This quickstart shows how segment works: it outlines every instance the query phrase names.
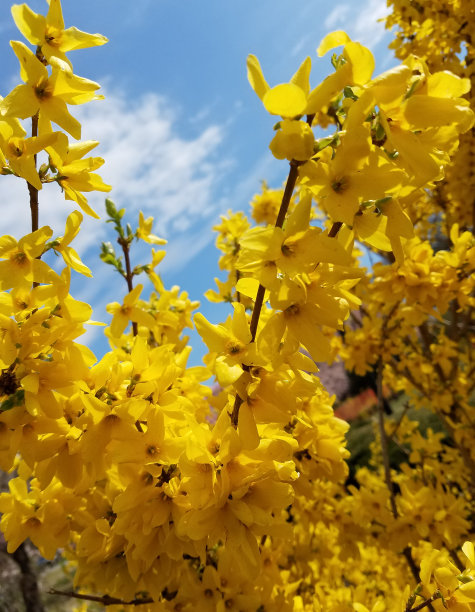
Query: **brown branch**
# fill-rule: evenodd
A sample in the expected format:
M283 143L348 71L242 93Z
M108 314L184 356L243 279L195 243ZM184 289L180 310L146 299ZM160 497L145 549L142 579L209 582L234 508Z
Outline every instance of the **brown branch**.
M302 162L290 160L290 168L280 207L275 224L275 228L282 228L285 220L288 209L298 176L298 167ZM250 326L251 338L251 342L255 341L256 334L265 294L265 287L259 284L253 309ZM237 428L240 407L244 400L237 393L236 395L233 410L231 414L231 421L234 427ZM340 221L333 224L329 234L330 238L336 236L342 224ZM316 114L308 114L306 120L308 125L311 127ZM244 371L248 371L250 367L243 365Z
M457 554L456 550L452 549L449 548L448 550L451 558L458 569L461 573L465 570L465 566L464 565Z
M420 604L413 608L411 603L410 607L406 606L406 608L405 612L417 612L421 610L427 606L430 610L434 610L433 606L430 604L434 601L441 598L441 593L437 590L431 597Z
M99 603L104 606L117 605L131 605L136 606L144 604L155 603L155 601L151 598L136 598L130 601L126 601L106 595L102 596L87 595L74 592L75 591L63 591L52 588L48 591L49 594L72 598Z
M388 441L384 426L384 402L382 386L383 362L380 356L377 366L377 400L378 422L384 470L385 482L390 495L390 500L391 510L394 518L397 519L399 515L397 508L395 497L394 488L390 473L390 465L389 458Z
M334 222L328 234L329 237L336 237L337 234L343 224L342 222Z
M388 441L384 426L384 408L383 385L383 362L380 355L377 366L377 401L378 421L381 445L382 452L385 481L390 497L390 501L391 511L395 520L399 517L396 500L394 486L391 476L389 456ZM413 559L411 547L407 545L402 552L408 564L416 583L420 583L420 576L418 568ZM426 604L431 612L435 612L433 607L430 602ZM384 330L391 316L390 314L383 325ZM391 312L393 313L395 309L394 307Z
M275 228L282 228L288 209L298 176L298 170L299 162L292 160L290 163L290 168L281 203L277 218L275 224ZM251 338L251 342L255 341L259 319L263 304L265 292L265 288L261 283L259 285L253 309L250 326ZM237 393L231 415L231 424L237 429L240 406L243 404L243 400ZM243 366L244 371L248 371L248 366Z
M31 218L32 232L36 231L39 226L39 208L38 193L38 189L32 185L27 181L28 191L29 189ZM38 112L32 118L32 137L38 137ZM34 158L35 169L36 167L37 160L37 156L35 153Z
M21 574L20 586L25 606L26 612L44 612L44 609L39 592L37 578L31 566L30 560L24 544L23 542L12 555L13 558L20 568Z
M119 237L117 240L118 244L122 247L126 269L125 281L126 280L129 292L133 291L133 273L131 267L129 251L130 253L130 244L126 238ZM138 327L136 322L132 320L132 325L133 335L137 336L138 331Z

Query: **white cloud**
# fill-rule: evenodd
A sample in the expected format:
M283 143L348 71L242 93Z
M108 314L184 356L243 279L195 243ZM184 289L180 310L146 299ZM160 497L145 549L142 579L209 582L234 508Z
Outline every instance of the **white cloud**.
M350 9L349 5L338 5L329 13L324 22L324 27L326 30L330 30L335 27L345 23Z
M108 95L105 101L89 105L79 114L83 125L83 137L97 139L101 142L100 153L107 161L101 172L104 180L114 186L110 196L120 206L131 212L141 209L147 214L154 214L159 231L166 234L185 231L201 218L210 216L216 208L217 203L214 194L225 164L217 155L222 139L222 128L216 125L210 125L194 138L185 138L179 135L178 118L164 98L150 94L135 102L130 103L116 94Z
M221 178L231 162L219 156L223 128L210 124L194 137L179 136L178 118L164 98L150 94L132 102L117 94L106 94L106 100L71 109L72 113L82 121L82 138L98 140L101 144L90 153L103 157L106 163L97 171L113 188L110 194L95 192L88 195L89 202L100 216L104 217L104 198L109 195L120 208L125 207L129 218L137 219L139 210L155 218L154 230L161 235L182 240L188 232L195 234L197 226L217 215L222 202L219 196ZM3 209L2 214L2 232L19 236L30 231L28 191L24 182L13 177L1 177ZM56 235L63 233L65 219L75 204L65 201L57 185L45 185L39 195L40 205L40 225L51 225ZM98 244L108 230L103 222L86 218L76 242L76 249L83 255L94 244ZM176 267L185 265L188 253L185 249L175 263Z
M354 38L373 48L382 40L386 32L384 24L381 20L388 15L390 11L386 4L385 0L369 0L363 8L359 10L358 15L353 27Z
M90 139L98 140L101 144L90 153L103 157L106 163L98 171L106 183L114 186L110 194L95 192L88 194L89 203L101 216L105 217L104 200L108 194L121 207L127 209L127 218L136 223L139 209L155 217L154 232L169 239L166 258L161 266L169 272L181 269L215 238L209 228L225 207L219 193L223 191L220 181L231 161L219 154L224 129L217 125L206 126L192 137L180 135L179 117L164 98L151 94L130 102L120 95L111 93L102 101L71 109L72 114L81 120L83 140ZM119 299L126 291L125 284L114 271L99 260L100 242L113 239L110 225L85 216L80 232L73 245L93 272L94 279L90 281L75 274L71 292L76 298L91 303L94 308L94 319L109 320L105 310L106 303ZM24 181L10 176L0 177L2 210L2 234L12 234L18 238L31 231L28 189ZM63 235L67 215L77 207L74 203L66 201L57 184L43 186L39 194L40 210L40 225L51 225L56 236ZM136 244L134 253L136 262L147 263L149 246ZM102 328L92 327L87 334L87 341L99 336Z
M352 39L374 49L383 38L385 34L384 22L379 21L390 13L385 0L367 0L356 4L344 4L338 5L332 10L324 21L324 25L327 30L339 28L344 29Z

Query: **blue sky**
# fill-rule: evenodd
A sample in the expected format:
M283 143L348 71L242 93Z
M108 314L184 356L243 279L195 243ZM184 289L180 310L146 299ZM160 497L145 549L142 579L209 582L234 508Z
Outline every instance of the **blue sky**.
M99 172L113 187L110 197L127 211L127 218L135 223L140 209L155 217L155 232L169 240L168 255L159 269L167 287L177 284L202 303L202 312L215 323L225 319L227 308L208 304L203 295L219 274L212 227L229 208L248 211L248 203L265 178L271 187L279 187L287 174L286 164L273 159L268 149L274 122L247 83L245 65L247 53L257 54L270 85L287 81L307 54L313 61L311 82L314 86L331 71L329 57L317 58L315 50L326 32L344 28L352 38L372 48L379 72L395 64L387 47L392 37L377 20L386 13L386 0L301 0L297 3L286 0L152 0L62 0L66 27L73 25L84 31L104 34L111 41L106 46L69 53L76 74L99 82L106 99L70 109L83 125L82 138L101 141L96 151L106 162ZM114 239L109 227L102 222L87 219L76 246L94 274L94 281L76 280L72 290L73 296L93 303L96 319L109 321L104 304L121 299L126 287L98 258L101 240ZM29 209L25 183L13 177L1 177L0 191L3 208L1 231L18 237L29 229ZM0 7L0 51L2 58L0 94L4 96L19 82L18 63L8 40L23 40L11 17L9 0L2 0ZM65 202L56 185L48 185L40 192L40 224L52 225L56 235L61 235L72 204ZM97 355L106 348L97 327L87 334ZM102 216L104 194L91 194L90 203ZM30 0L29 5L35 12L47 13L47 0ZM194 336L192 363L199 363L203 350Z

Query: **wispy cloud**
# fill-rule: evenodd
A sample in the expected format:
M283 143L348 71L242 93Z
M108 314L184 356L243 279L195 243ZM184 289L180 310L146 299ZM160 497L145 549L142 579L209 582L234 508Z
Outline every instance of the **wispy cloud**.
M351 38L358 41L372 49L374 49L383 38L385 34L384 24L380 20L390 13L385 0L367 0L364 2L339 4L329 13L324 22L324 25L327 30L338 28L344 29L349 34Z
M344 5L338 5L329 13L324 22L325 29L330 30L336 27L346 23L348 14L350 10L349 5L342 4Z
M218 156L224 128L217 125L208 125L195 138L186 138L179 135L180 128L177 117L170 104L162 97L150 93L133 103L116 94L107 95L105 101L84 108L80 115L83 126L83 135L87 138L96 138L101 142L100 151L107 162L102 171L103 178L113 186L111 197L132 212L142 209L146 214L153 214L162 233L183 232L190 228L196 220L211 215L217 204L215 195L220 176L227 162Z
M126 207L128 219L137 220L139 210L155 217L154 231L170 239L164 264L168 272L181 269L215 238L209 228L226 206L223 199L223 187L220 182L231 162L220 150L224 128L212 124L204 125L201 131L191 137L181 135L178 115L173 111L171 103L162 97L152 94L146 95L131 102L119 94L111 93L103 101L71 109L72 113L81 120L83 140L90 139L98 140L101 144L90 154L102 156L107 161L98 171L105 181L113 186L110 195L119 207ZM88 282L77 278L71 291L75 297L93 304L96 319L108 320L104 305L126 292L111 269L99 261L100 242L110 235L110 227L102 222L86 217L74 245L85 263L93 270L95 280ZM1 177L2 233L20 236L31 231L27 187L24 181L9 176ZM66 217L77 205L66 201L57 185L45 185L39 195L40 205L40 225L51 225L56 236L63 234ZM103 217L105 193L89 193L89 204ZM137 260L147 261L147 245L137 245ZM91 338L97 335L98 328L93 328L87 335ZM107 291L112 285L116 290Z

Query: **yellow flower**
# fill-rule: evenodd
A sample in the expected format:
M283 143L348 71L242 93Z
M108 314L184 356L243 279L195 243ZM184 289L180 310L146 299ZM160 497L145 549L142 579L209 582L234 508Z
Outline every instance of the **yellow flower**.
M52 133L44 134L38 137L24 138L25 132L17 120L10 118L10 121L0 121L0 149L13 172L27 181L38 190L42 189L42 184L36 169L35 155L48 146L54 143L59 133Z
M79 211L73 211L67 218L64 236L56 240L53 246L54 250L62 255L66 265L72 268L81 274L89 277L93 277L89 269L81 260L76 251L69 245L78 234L83 217Z
M286 278L282 281L279 291L275 296L271 296L271 306L281 311L272 315L258 335L257 341L260 353L262 344L266 346L268 353L271 346L275 353L280 349L281 340L292 345L298 350L299 344L306 348L313 360L319 362L328 360L330 356L330 341L321 330L322 325L335 329L339 328L347 317L349 312L348 294L343 287L337 287L338 273L334 274L325 264L320 264L317 271L310 275L308 285L298 278L294 281Z
M46 242L52 235L52 229L45 226L23 237L18 242L14 237L7 235L0 237L0 259L5 260L0 262L0 288L4 290L35 282L42 283L51 283L57 276L47 264L38 258L44 251Z
M23 43L16 41L11 41L11 45L20 62L21 68L21 77L25 84L16 86L0 104L0 114L7 117L11 116L25 119L34 116L39 110L39 135L51 132L51 122L55 123L78 140L81 135L81 125L68 111L67 104L80 104L95 99L101 99L94 93L100 86L95 82L73 75L67 76L65 72L54 68L50 77L47 69L37 57Z
M236 266L239 271L245 274L252 274L268 290L278 290L280 282L279 278L282 272L291 277L306 272L313 270L318 263L325 262L346 265L350 263L350 257L339 242L331 238L319 228L309 226L311 211L311 195L301 193L301 197L293 212L286 221L284 229L267 226L253 228L244 233L240 241L241 248ZM255 291L252 295L245 290L244 285L249 284L249 279L241 277L237 287L239 292L242 288L244 294L255 296Z
M101 157L90 157L82 159L87 153L98 145L98 141L87 141L70 144L66 135L58 134L57 141L47 148L50 158L50 163L58 172L57 181L64 190L65 199L75 201L85 213L95 218L100 218L97 214L89 205L87 199L82 192L98 191L109 192L113 187L104 183L99 175L92 172L103 165L104 161Z
M71 74L72 66L65 53L74 50L103 45L108 42L107 38L99 34L89 34L72 27L65 29L60 0L50 0L48 13L45 17L34 12L26 4L14 5L11 10L14 21L20 31L30 43L41 48L41 52L49 63Z
M309 159L314 153L314 135L312 130L306 122L299 121L295 121L284 119L279 123L279 128L269 146L270 150L277 159L283 159L305 161Z
M70 494L66 493L60 482L56 481L44 491L40 490L38 481L33 480L31 484L31 491L28 491L26 482L21 478L14 478L9 483L10 493L0 493L0 511L4 513L0 522L8 543L8 552L13 553L23 541L29 538L45 558L53 559L58 549L66 545L69 535L70 522L67 516L66 505L69 511L76 511L79 505Z
M141 239L150 244L163 245L167 244L167 241L151 233L152 228L153 224L153 217L149 217L145 219L142 210L139 213L139 226L136 233L137 237Z
M279 115L284 118L292 118L304 114L307 104L307 96L310 89L309 82L309 78L311 67L311 59L307 57L294 75L289 83L278 85L271 89L265 80L258 59L253 55L249 55L247 61L248 79L252 87L262 101L266 109L270 114Z
M347 85L364 85L369 81L373 72L375 63L372 53L360 43L354 42L343 32L335 32L325 37L319 47L318 52L320 56L336 46L345 45L336 72L328 77L314 89L310 90L309 78L311 67L311 59L307 56L289 82L270 88L264 77L258 59L253 55L248 56L247 65L249 82L269 113L290 119L297 117L316 113L326 105Z
M347 85L363 86L370 80L375 64L374 58L370 50L359 43L352 41L344 31L337 31L327 35L322 41L317 51L318 55L322 56L332 49L340 45L344 46L342 54L337 60L336 71L327 77L315 88L309 93L306 110L307 114L317 113L327 106L340 92Z
M132 321L151 329L155 328L156 322L152 315L137 306L138 300L143 289L143 285L139 284L125 296L122 305L116 302L110 303L106 308L109 313L113 315L110 330L113 337L120 338L130 321Z
M234 318L229 317L224 324L216 325L209 323L201 313L197 313L193 318L196 329L212 353L216 353L215 371L218 381L222 386L226 386L236 381L243 374L242 364L251 365L256 363L255 343L251 343L251 334L244 306L240 303L234 303Z
M343 143L338 149L333 159L323 158L317 162L311 161L301 168L300 172L306 184L315 196L321 199L322 205L326 210L333 222L343 222L353 227L355 216L362 202L381 199L398 190L404 181L405 174L393 164L389 162L385 156L376 149L370 152L368 156L360 158L355 155L349 155L343 139Z

